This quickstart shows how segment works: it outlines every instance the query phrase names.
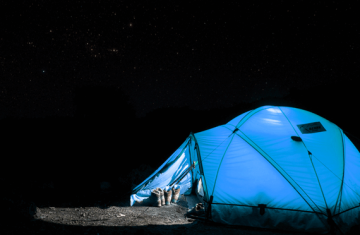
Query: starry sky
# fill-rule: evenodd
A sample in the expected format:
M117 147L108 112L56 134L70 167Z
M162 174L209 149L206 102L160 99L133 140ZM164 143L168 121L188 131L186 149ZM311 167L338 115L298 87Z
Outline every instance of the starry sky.
M0 37L0 110L2 116L10 115L24 117L73 116L75 111L74 94L77 88L90 85L115 88L124 93L139 117L159 108L176 107L189 107L196 110L230 107L241 102L250 102L265 97L284 97L292 87L302 89L334 83L353 83L359 76L359 30L358 9L348 3L337 1L312 2L296 1L251 1L247 4L240 1L213 2L209 1L174 2L168 1L87 1L70 0L56 1L37 0L2 4L4 12Z

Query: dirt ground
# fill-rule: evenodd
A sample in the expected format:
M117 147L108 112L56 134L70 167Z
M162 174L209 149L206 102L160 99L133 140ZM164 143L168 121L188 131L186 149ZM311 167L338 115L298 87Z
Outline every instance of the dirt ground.
M289 235L291 234L304 235L308 233L277 231L271 231L264 229L236 226L236 227L210 223L200 220L187 217L187 213L189 210L189 204L186 198L182 194L178 203L160 207L137 206L129 207L129 198L124 198L116 202L115 201L104 204L95 204L94 206L82 207L61 206L55 207L38 207L34 204L30 205L29 212L33 211L33 216L27 225L23 224L17 227L14 227L3 234L83 234L87 235L116 234L211 234L224 234L228 235L235 234L263 235L267 234L278 235Z
M103 193L97 194L88 200L86 196L77 198L71 196L69 200L56 192L55 194L61 199L59 202L45 199L55 197L54 194L39 198L40 194L36 194L34 197L24 194L23 191L16 191L10 188L10 184L6 185L6 181L2 180L2 184L7 186L8 190L4 191L0 196L0 200L2 207L2 215L0 234L44 234L49 235L66 234L73 235L77 234L92 235L115 234L208 234L212 235L219 234L231 235L232 234L265 235L269 234L276 235L288 235L292 234L303 235L307 233L281 231L247 227L233 226L227 226L222 224L208 223L202 220L187 217L187 212L195 205L196 201L194 198L181 195L179 202L168 206L156 207L150 207L141 205L130 207L130 199L128 195L121 196L117 193ZM360 234L358 230L351 234Z

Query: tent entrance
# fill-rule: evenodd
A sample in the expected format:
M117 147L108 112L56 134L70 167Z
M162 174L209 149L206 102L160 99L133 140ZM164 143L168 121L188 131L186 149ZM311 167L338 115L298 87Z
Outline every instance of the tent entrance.
M166 188L164 187L169 186L180 185L180 194L187 195L191 195L193 188L198 186L193 183L200 178L200 173L198 156L199 150L195 147L196 143L192 134L184 142L154 173L140 184L133 189L132 194L130 198L130 203L131 207L136 201L142 201L147 198L151 196L151 191L156 188Z

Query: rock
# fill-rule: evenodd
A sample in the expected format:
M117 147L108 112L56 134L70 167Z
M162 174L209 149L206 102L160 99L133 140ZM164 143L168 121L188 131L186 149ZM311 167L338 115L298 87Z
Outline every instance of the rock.
M49 207L49 209L54 210L55 210L55 207Z
M187 212L187 215L197 215L195 216L203 215L205 212L204 205L202 203L198 203L194 208Z

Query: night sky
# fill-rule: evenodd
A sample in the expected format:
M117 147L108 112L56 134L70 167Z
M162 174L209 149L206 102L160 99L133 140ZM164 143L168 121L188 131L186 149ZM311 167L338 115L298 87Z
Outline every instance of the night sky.
M360 59L360 26L359 9L355 4L342 1L225 1L113 1L71 0L51 1L47 0L19 1L6 0L0 4L0 121L2 155L7 167L1 171L0 177L8 193L9 184L19 187L19 192L37 204L52 200L57 203L82 201L87 207L97 201L92 189L100 190L100 181L106 181L114 185L114 198L118 198L118 190L123 193L149 177L142 169L149 166L156 169L165 162L192 132L197 133L226 123L242 113L263 105L279 105L295 107L313 112L327 119L353 135L349 135L360 150L360 128L358 115ZM54 181L55 191L49 191L41 186ZM16 204L22 205L23 199L16 201L12 195L8 194ZM13 221L19 221L17 215L9 218ZM7 212L16 210L6 205ZM81 200L74 195L83 195ZM10 204L6 199L2 205ZM39 185L38 190L31 185Z
M1 7L5 14L1 24L0 43L0 117L8 116L23 117L73 116L75 112L74 95L76 89L87 86L109 87L123 91L139 117L159 108L176 107L187 107L197 110L231 107L241 102L250 102L265 97L284 97L292 87L303 89L329 84L344 83L352 84L359 76L359 26L358 9L351 5L332 1L317 2L291 1L267 1L244 3L237 1L214 2L210 1L173 2L168 1L92 1L65 0L59 1L26 1L21 4L3 3Z

